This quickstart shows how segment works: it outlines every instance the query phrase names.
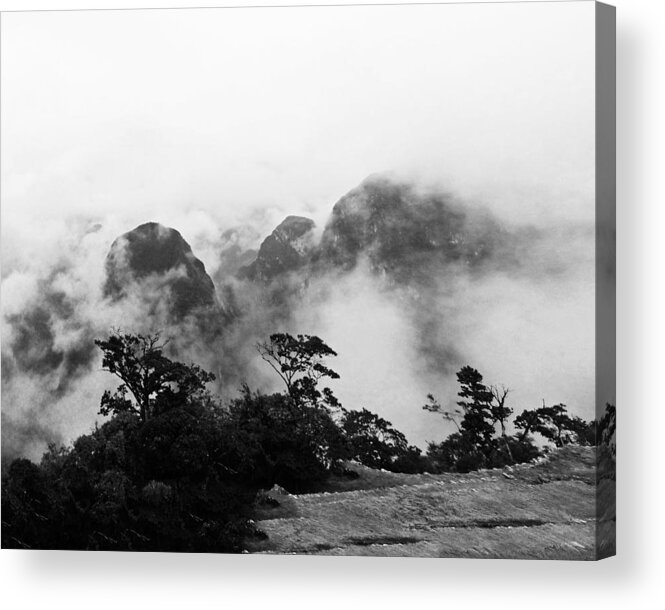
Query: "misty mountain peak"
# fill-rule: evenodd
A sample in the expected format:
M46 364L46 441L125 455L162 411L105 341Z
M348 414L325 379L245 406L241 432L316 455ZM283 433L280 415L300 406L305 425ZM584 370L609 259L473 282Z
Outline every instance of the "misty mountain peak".
M203 264L194 257L190 246L178 231L155 222L149 222L139 226L118 238L111 247L111 254L119 254L118 249L123 249L123 253L127 256L127 265L136 277L143 277L151 273L162 272L175 268L182 264L186 266L197 266L205 272Z
M106 283L104 289L105 295L115 300L132 295L137 295L152 305L152 309L159 305L168 312L170 318L178 320L197 310L214 310L219 308L214 285L203 264L193 253L191 247L178 231L155 222L150 222L141 225L117 238L113 243L106 260Z
M296 270L306 263L314 245L313 231L315 224L312 220L305 217L295 216L287 216L262 243L255 261L241 270L241 275L253 280L269 281L281 273Z
M284 242L293 243L293 241L299 239L315 227L315 222L308 218L299 216L289 215L283 220L273 232L274 237Z
M358 186L342 197L335 205L322 237L320 251L321 260L347 269L355 266L361 256L365 256L374 270L385 272L403 272L406 277L426 271L425 267L456 262L473 265L490 256L497 240L501 239L502 232L498 223L488 215L475 212L461 206L450 194L421 191L413 184L397 180L388 175L378 174L369 177Z

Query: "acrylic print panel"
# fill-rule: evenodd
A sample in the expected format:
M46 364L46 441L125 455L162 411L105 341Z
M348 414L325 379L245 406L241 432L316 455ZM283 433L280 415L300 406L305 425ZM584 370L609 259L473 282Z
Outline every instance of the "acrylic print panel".
M590 2L3 13L2 23L2 548L557 559L593 559L614 554L614 406L613 9Z

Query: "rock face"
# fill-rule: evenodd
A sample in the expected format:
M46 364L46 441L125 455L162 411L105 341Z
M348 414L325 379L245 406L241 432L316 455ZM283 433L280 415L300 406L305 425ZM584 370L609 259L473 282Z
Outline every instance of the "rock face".
M148 307L146 314L154 315L157 310L164 312L171 322L178 322L193 314L223 313L215 293L215 287L203 264L193 253L191 248L179 232L174 229L152 222L139 226L115 240L106 259L106 271L105 296L117 300L131 296L140 298Z
M360 185L341 198L335 205L322 237L318 259L321 263L349 269L354 267L363 256L367 258L372 271L400 274L407 278L433 263L439 265L457 262L473 266L491 256L502 236L500 229L488 216L477 214L472 218L452 197L440 194L425 194L417 192L411 185L398 182L383 176L371 176Z
M464 206L449 194L418 191L412 184L401 182L384 175L373 175L342 197L334 206L319 244L315 243L313 235L314 222L308 218L289 216L262 243L254 261L237 272L239 278L267 284L289 272L299 270L303 278L328 272L352 270L360 261L366 262L372 272L387 275L399 283L427 282L431 275L450 265L462 265L470 269L478 269L492 258L501 263L511 263L511 235L488 213Z
M256 258L251 264L241 269L240 276L253 280L267 282L284 273L297 270L307 263L313 248L313 238L312 231L315 225L311 219L297 216L288 216L262 243Z

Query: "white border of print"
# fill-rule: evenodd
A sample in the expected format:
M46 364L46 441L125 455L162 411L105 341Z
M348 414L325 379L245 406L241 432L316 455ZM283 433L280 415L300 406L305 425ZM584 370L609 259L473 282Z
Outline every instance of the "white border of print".
M0 554L0 599L5 607L94 608L142 607L149 608L224 606L275 608L437 607L586 608L660 607L665 598L662 585L664 540L661 513L665 498L662 483L662 355L664 294L662 269L665 219L662 168L663 160L665 89L661 70L665 60L665 39L661 34L665 6L650 0L614 0L617 7L618 135L618 404L620 408L618 557L598 563L514 561L491 561L308 557L284 557L4 551ZM70 9L285 5L285 0L235 0L231 2L147 0L0 0L0 11ZM331 0L311 0L294 4L350 4ZM366 0L363 4L382 4Z

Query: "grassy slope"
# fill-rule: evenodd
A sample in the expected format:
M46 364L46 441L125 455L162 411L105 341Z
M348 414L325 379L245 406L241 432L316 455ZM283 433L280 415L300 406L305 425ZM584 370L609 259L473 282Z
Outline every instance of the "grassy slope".
M281 505L273 508L263 506L257 511L258 527L269 536L263 541L253 541L247 546L251 552L429 557L529 558L590 560L596 557L596 484L595 449L587 447L569 446L534 464L517 466L511 469L484 471L466 474L420 475L395 474L357 467L360 477L354 480L334 480L330 482L331 492L293 496L286 495L276 496ZM612 513L603 515L609 529L613 526ZM614 480L603 483L613 493Z

